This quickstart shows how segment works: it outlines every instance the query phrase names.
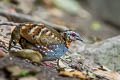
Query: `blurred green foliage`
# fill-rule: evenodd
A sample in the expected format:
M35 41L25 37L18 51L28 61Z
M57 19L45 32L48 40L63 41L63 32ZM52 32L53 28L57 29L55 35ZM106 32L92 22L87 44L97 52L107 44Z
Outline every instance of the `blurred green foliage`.
M65 1L61 0L54 0L54 4L59 8L64 9L62 10L66 11L70 13L74 13L72 14L77 13L78 13L80 9L80 4L75 0L63 0Z
M100 30L101 26L99 22L98 21L94 21L93 23L92 21L91 28L96 31Z

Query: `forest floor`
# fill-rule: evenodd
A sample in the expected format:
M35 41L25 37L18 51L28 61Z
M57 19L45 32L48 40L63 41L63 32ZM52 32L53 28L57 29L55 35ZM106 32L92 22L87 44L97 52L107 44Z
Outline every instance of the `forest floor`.
M68 54L64 56L62 60L58 61L51 61L48 63L52 64L52 67L47 66L39 64L34 64L27 60L22 59L12 56L10 56L8 50L8 46L11 35L11 31L12 31L14 27L3 25L1 25L0 28L0 58L1 56L0 63L0 80L47 80L80 80L78 79L85 80L106 80L110 78L100 77L102 76L97 76L94 74L93 73L91 69L92 69L96 66L98 66L99 65L93 62L91 58L85 59L84 60L84 56L78 55L77 52L75 52L75 50L79 50L79 45L77 48L78 43L73 43L72 47L70 49L67 53ZM120 34L120 30L116 28L116 27L109 24L107 24L96 18L95 16L88 12L87 11L82 14L75 14L67 12L61 9L57 8L50 3L42 2L44 4L33 4L33 0L26 0L26 3L24 0L20 0L19 2L18 0L19 5L12 2L10 2L0 1L0 12L6 10L4 11L8 11L10 13L18 13L27 15L31 17L31 19L36 20L34 21L44 20L53 24L55 24L65 26L70 29L77 31L86 42L86 44L93 44L104 40L118 35ZM0 20L4 22L12 21L13 22L18 22L16 23L24 22L24 20L22 21L20 19L20 15L18 19L9 19L9 16L5 17L0 13ZM107 70L109 71L106 67L105 69L103 66L99 68L100 70L104 69L106 72ZM119 73L115 72L116 75L119 75ZM64 70L63 67L66 67ZM30 23L29 21L26 23ZM74 53L70 53L70 52L74 52ZM3 6L6 5L6 7ZM83 10L82 8L81 12ZM80 43L81 45L83 44L81 43ZM115 79L113 80L118 80L116 79ZM75 73L70 73L73 72ZM62 72L63 70L63 74Z

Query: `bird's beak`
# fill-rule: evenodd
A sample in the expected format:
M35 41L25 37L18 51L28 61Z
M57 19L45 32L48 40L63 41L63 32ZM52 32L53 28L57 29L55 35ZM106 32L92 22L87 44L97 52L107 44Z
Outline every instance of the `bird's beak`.
M84 42L83 41L83 40L80 36L77 40Z

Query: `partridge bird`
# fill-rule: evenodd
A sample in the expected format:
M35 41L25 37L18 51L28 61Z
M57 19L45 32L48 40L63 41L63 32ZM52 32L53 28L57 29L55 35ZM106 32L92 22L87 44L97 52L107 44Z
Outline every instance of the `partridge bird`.
M58 59L65 54L65 53L68 49L68 46L69 48L71 42L77 40L83 41L82 40L79 34L71 30L68 30L63 32L59 32L56 30L50 27L43 24L23 24L25 25L21 24L23 25L18 26L14 29L12 33L10 42L9 47L10 52L12 50L10 49L16 45L16 43L19 43L21 46L23 50L19 50L18 53L16 50L15 53L17 54L21 57L30 59L34 62L44 61L49 60L53 60ZM34 57L33 54L39 56L37 60L33 60L36 59L32 57ZM19 55L20 54L22 55Z

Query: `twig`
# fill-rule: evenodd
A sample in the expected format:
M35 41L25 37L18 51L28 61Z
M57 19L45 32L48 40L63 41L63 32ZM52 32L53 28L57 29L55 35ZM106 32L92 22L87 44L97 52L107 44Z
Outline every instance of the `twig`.
M17 26L21 24L24 24L22 23L18 23L10 22L6 22L0 21L0 25L6 25Z

